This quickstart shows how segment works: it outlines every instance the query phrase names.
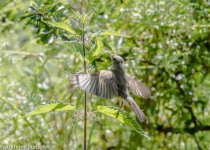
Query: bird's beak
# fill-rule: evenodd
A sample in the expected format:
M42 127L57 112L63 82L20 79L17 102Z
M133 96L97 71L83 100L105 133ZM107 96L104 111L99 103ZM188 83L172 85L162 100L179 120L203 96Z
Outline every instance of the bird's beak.
M107 54L111 59L112 61L114 59L115 55L116 54L111 54L110 52L106 51L105 51Z
M113 61L113 59L115 55L110 53L109 54L110 57Z
M105 50L104 51L107 55L108 57L112 58L112 56L112 55L114 55L109 52Z

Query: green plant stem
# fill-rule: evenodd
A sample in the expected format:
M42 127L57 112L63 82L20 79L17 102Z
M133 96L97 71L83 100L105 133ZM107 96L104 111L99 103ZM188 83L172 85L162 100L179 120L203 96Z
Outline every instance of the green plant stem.
M88 143L88 150L90 150L90 146L92 146L90 144L93 134L95 126L95 122L94 122L90 132L89 134Z
M84 102L84 150L86 150L86 144L87 130L87 102L86 104L87 100L87 94L85 91L84 95L85 93ZM86 73L86 63L85 59L86 55L85 48L85 40L84 42L85 37L84 24L83 22L82 27L82 46L83 52L84 62L83 60L84 73Z

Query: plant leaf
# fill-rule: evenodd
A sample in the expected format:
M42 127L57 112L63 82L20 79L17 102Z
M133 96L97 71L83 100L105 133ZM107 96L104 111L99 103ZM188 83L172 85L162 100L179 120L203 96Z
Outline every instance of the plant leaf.
M101 38L97 38L96 41L95 48L92 54L93 57L98 56L101 52L103 49L103 43Z
M99 37L97 38L96 38L94 47L93 47L87 57L91 62L95 57L99 55L103 49L103 43L101 38Z
M135 119L130 116L128 112L120 110L119 114L117 118L118 108L105 106L97 106L97 111L113 118L117 120L123 124L129 127L145 137L149 139L151 138L145 133L147 132L144 132L142 128Z
M96 38L95 43L93 47L93 49L92 47L89 53L88 51L87 57L86 57L89 62L90 62L94 61L96 57L100 54L103 49L104 45L103 47L103 43L101 37L97 37L99 38Z
M56 103L57 104L52 104L40 105L35 109L29 113L24 116L25 117L27 117L35 115L49 112L56 111L64 111L69 110L73 110L76 108L73 106L68 104Z
M100 36L108 36L106 35L111 36L118 36L122 37L129 38L129 36L124 35L116 31L107 30L107 31L102 32L98 33L94 33L92 36L92 38Z
M71 29L70 25L64 24L66 23L55 22L43 21L46 23L54 27L56 27L64 30L68 32L74 36L75 37L79 37L79 35L77 35L75 31L72 29Z
M82 48L81 44L76 41L66 41L65 43L68 48L82 61L84 61L84 58L82 54ZM88 64L89 63L89 59L87 58L85 58L85 60Z
M93 15L94 11L91 12L83 15L85 16L82 17L82 23L86 25L88 25Z

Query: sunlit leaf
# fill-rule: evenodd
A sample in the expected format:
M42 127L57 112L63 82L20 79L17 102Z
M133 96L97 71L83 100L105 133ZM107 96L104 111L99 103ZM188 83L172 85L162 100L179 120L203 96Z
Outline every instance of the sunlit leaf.
M90 62L94 61L97 56L101 53L104 47L103 44L102 40L99 36L98 38L96 38L94 46L87 55L86 58L89 62Z
M53 22L45 21L45 23L46 23L53 26L54 27L56 27L64 30L68 32L75 37L79 37L79 35L77 35L75 31L72 29L71 29L70 25L68 25L64 23L57 22Z
M75 108L75 107L71 105L67 104L55 103L57 104L51 104L41 105L36 108L34 108L36 109L32 111L24 116L25 117L33 116L39 114L51 112L55 111L59 111L74 110Z
M92 56L94 57L100 54L100 53L103 49L103 43L101 38L97 38L96 40L95 49L93 51Z
M144 132L142 128L135 119L130 116L128 112L124 111L121 110L118 115L117 117L118 110L117 108L105 106L97 106L97 108L98 112L102 113L113 118L117 120L123 124L129 127L145 137L149 139L151 138L145 133L147 132Z
M94 11L91 12L86 14L85 13L82 19L83 24L84 24L88 25L93 15Z
M126 35L124 35L116 31L110 31L108 30L103 32L97 33L95 33L92 35L92 39L93 38L101 36L116 36L128 38L130 37Z
M99 37L97 38L96 38L94 47L92 48L87 57L87 58L90 62L94 60L96 56L97 57L102 51L104 46L103 45L102 39Z

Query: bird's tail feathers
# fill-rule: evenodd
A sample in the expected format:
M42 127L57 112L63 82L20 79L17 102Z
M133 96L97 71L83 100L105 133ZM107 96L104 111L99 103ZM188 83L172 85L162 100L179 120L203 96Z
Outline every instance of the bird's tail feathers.
M133 99L133 98L129 96L126 98L129 104L134 112L137 116L140 122L143 122L148 123L148 121L145 115L142 110L141 110L137 104Z

